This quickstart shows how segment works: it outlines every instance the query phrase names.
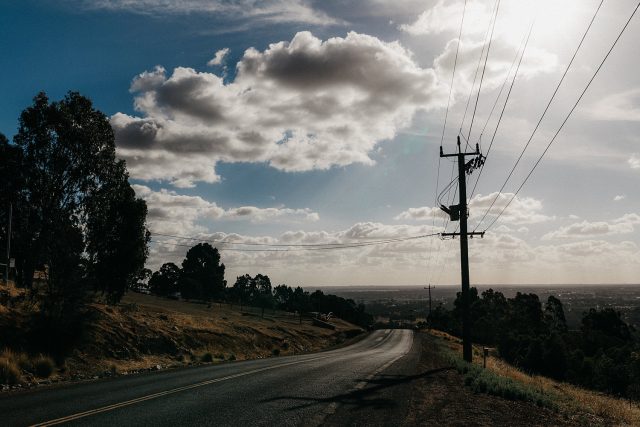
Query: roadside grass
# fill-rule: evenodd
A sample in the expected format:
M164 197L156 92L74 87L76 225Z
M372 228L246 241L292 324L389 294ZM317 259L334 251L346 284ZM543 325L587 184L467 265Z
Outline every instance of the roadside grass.
M48 378L55 372L55 363L50 357L41 354L34 357L29 357L26 353L14 351L10 349L4 349L0 354L0 384L9 385L15 385L23 383L25 374L31 374L41 378Z
M502 375L490 369L485 369L480 365L473 363L467 363L449 346L442 343L440 347L442 356L460 373L464 375L464 379L465 385L471 388L474 392L487 394L496 396L511 400L516 400L532 402L541 407L557 410L557 406L554 402L556 395L542 391L531 386Z
M474 345L474 367L467 369L471 370L490 371L490 375L510 381L551 400L554 409L568 416L578 418L586 424L593 425L601 424L612 425L640 425L640 407L637 402L610 396L538 375L530 375L507 363L498 357L493 349L487 358L487 370L482 369L482 348ZM432 330L430 334L441 339L444 355L448 352L461 363L467 365L460 357L461 349L461 339L442 332Z
M0 356L0 384L14 385L22 383L22 377L21 372L19 368L15 362L9 359Z

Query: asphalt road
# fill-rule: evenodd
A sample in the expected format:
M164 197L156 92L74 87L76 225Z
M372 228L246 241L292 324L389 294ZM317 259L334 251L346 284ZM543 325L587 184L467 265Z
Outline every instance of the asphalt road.
M0 397L0 425L53 425L60 424L104 426L141 425L155 426L206 425L224 426L229 425L305 425L399 425L406 407L407 379L414 372L417 360L413 332L408 330L381 330L350 346L325 352L157 372L52 388Z

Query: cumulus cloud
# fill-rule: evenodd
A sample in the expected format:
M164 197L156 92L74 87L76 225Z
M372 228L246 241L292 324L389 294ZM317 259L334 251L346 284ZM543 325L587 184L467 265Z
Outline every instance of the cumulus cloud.
M132 184L137 196L142 198L146 201L148 209L147 220L150 230L171 234L190 234L206 229L196 223L201 219L219 219L224 215L225 211L214 203L209 202L198 196L180 195L174 192L163 189L159 191L154 191L147 186Z
M554 219L554 217L543 214L543 206L542 201L531 197L525 197L517 196L504 212L500 218L501 223L526 224L531 224L549 221ZM469 202L470 218L475 218L479 219L489 208L494 199L496 200L487 215L488 219L497 215L502 211L513 196L513 193L501 193L495 192L485 196L478 194Z
M617 195L612 199L615 201L620 201L625 199L626 197L626 195Z
M283 220L290 222L314 222L319 220L319 215L310 209L294 209L282 207L268 208L261 208L253 206L246 206L228 209L220 208L216 203L207 201L199 196L180 195L175 192L164 189L155 191L146 186L134 184L133 187L138 197L142 198L147 202L148 210L147 220L151 230L158 233L184 235L191 235L204 232L206 228L202 223L207 220L244 220L256 223Z
M219 15L234 19L251 19L255 21L263 21L269 23L302 23L316 25L331 25L341 22L312 7L307 0L237 0L233 1L217 0L79 0L86 9L96 9L118 11L126 11L145 15L206 13Z
M229 48L224 48L217 51L212 59L207 62L208 67L209 66L217 66L222 65L226 57L229 52Z
M449 216L438 207L420 207L418 208L410 208L407 210L402 212L393 218L396 220L431 220L435 218L445 219Z
M640 215L632 213L610 221L598 221L590 222L586 220L578 223L574 223L543 235L542 240L562 239L583 237L606 236L611 235L632 233L635 229L636 225L640 224Z
M422 12L414 22L400 25L398 29L413 35L422 35L439 34L445 32L457 32L460 24L464 4L461 2L455 2L439 0L434 6ZM491 11L488 5L483 4L479 1L468 1L465 13L465 28L467 32L474 34L480 34L484 32L491 17Z
M495 230L502 233L514 231L503 223L520 224L531 224L543 222L554 219L554 217L545 215L542 212L543 208L542 201L529 197L521 197L517 196L501 216L501 227ZM468 205L470 212L469 219L480 219L491 205L494 199L496 199L495 203L488 212L484 225L488 225L491 218L497 216L507 204L512 197L514 193L501 193L495 192L484 196L480 194L473 197ZM437 207L419 207L417 208L410 208L394 217L395 220L431 220L434 218L448 218L447 214ZM525 233L529 231L525 227L519 227L518 232Z
M478 60L483 53L484 41L465 40L461 42L457 60L453 94L455 99L468 96L469 91L474 83ZM518 48L504 40L496 40L492 45L483 81L483 90L490 90L502 85L511 68L510 78L512 78L515 71L511 67ZM556 69L558 60L556 55L539 48L531 46L527 48L527 53L523 60L518 73L519 78L530 78L541 73L551 73ZM460 42L456 38L447 43L443 52L434 59L434 66L438 77L443 81L450 81L455 60L457 47Z
M177 186L190 186L196 181L215 182L220 179L214 169L216 162L265 162L275 168L286 171L305 171L359 163L373 164L369 154L379 141L394 137L399 128L408 126L415 112L421 109L427 110L441 106L445 99L445 91L439 86L433 69L423 69L415 63L410 52L396 42L386 43L372 36L351 32L344 38L337 37L322 41L308 32L299 32L290 41L271 44L265 51L249 48L238 63L235 81L227 83L214 74L178 66L170 75L160 66L140 74L132 81L131 90L135 95L134 105L140 116L117 113L110 119L115 132L119 155L125 159L133 177L145 180L167 180Z
M586 110L589 117L595 120L620 121L629 121L636 122L640 121L640 88L635 88L630 90L619 93L612 94L600 99L593 105Z
M628 163L632 169L640 169L640 155L634 152L628 160Z
M319 215L308 208L302 209L293 209L281 207L275 208L260 208L252 206L242 206L244 207L233 208L226 211L223 218L236 219L247 219L253 222L262 222L282 218L295 219L307 221L319 221Z

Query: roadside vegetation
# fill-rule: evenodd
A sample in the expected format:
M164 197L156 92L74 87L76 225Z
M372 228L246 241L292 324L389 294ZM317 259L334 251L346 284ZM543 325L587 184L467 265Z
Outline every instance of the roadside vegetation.
M464 384L476 393L484 393L501 397L511 400L519 400L532 402L541 407L552 409L565 419L572 421L579 425L640 425L640 406L632 400L608 395L604 393L587 389L540 375L528 373L508 363L500 357L496 349L491 349L487 358L487 368L483 368L483 351L481 346L473 346L474 362L470 365L461 358L462 347L460 339L447 333L430 329L429 334L435 338L442 356L459 372L464 375Z
M527 373L540 375L579 386L634 400L640 399L640 338L636 330L622 319L620 313L610 308L589 310L583 314L580 328L572 331L567 327L562 302L551 295L544 305L535 294L518 293L512 298L505 298L503 294L489 289L478 295L476 288L471 289L471 309L473 342L494 348L503 360ZM459 293L452 310L448 310L439 304L434 310L428 320L431 327L460 336L461 330L461 297Z

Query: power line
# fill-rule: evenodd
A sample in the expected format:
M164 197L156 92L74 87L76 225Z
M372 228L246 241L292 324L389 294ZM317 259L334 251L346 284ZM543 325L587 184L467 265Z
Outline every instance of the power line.
M522 158L524 154L531 142L541 123L549 109L550 106L559 90L581 47L596 18L604 0L601 0L578 45L575 50L571 59L565 69L563 74L547 104L535 127L512 168L492 202L476 226L476 230L484 220L506 186L508 182Z
M490 20L486 31L483 45L474 76L474 79L472 83L462 119L458 133L462 135L462 131L467 114L469 105L472 97L473 92L482 60L484 53L488 40L492 24L492 21ZM492 11L492 17L496 7L495 5ZM496 6L500 0L496 0ZM468 140L467 145L468 147Z
M184 236L169 234L151 232L152 235L202 242L217 244L242 245L255 246L280 247L311 247L334 246L360 244L377 244L416 239L426 237L428 235L422 235L403 237L372 240L362 240L342 243L338 242L330 243L306 244L288 244L249 242L235 241L225 240L205 239L194 237Z
M640 1L633 11L611 46L597 68L580 95L563 121L551 140L547 145L545 149L539 157L530 171L509 201L496 217L485 230L485 231L492 227L512 202L531 176L563 128L592 83L608 58L631 21L640 7Z
M516 79L531 35L534 24L534 22L532 22L526 35L521 44L521 48L518 49L506 78L498 95L480 135L481 138L503 90L513 67L519 55L520 58L504 102L500 115L498 119L487 151L485 155L485 163L482 164L470 195L469 199L471 199L475 193L476 188L485 166L499 127L505 111ZM478 228L476 227L474 231Z
M295 248L281 249L258 249L236 248L229 248L223 247L219 250L242 252L287 252L310 251L327 250L344 249L378 245L402 242L412 240L423 239L428 237L439 236L441 233L433 233L423 235L375 241L337 244L324 244L324 246L304 247L298 247L301 245L270 245L271 247L280 246L291 246ZM153 243L184 247L192 247L193 245L184 244L164 241L152 240ZM189 240L197 240L200 242L208 243L212 241L193 239L189 238ZM227 242L218 242L216 243L231 244L237 244L239 243ZM245 244L249 243L241 243Z
M492 43L493 37L494 32L500 5L500 0L497 0L493 22L491 29L491 33L483 67L483 69L480 81L477 95L469 129L467 140L467 148L469 144L468 140L471 138L471 134L475 117L480 96L489 55Z
M457 65L460 46L462 41L461 37L466 10L467 0L465 0L459 31L458 41L455 55L453 68L451 81L450 88L444 122L441 138L440 146L442 146L444 139L445 132L447 123L448 115L454 82L455 74Z

